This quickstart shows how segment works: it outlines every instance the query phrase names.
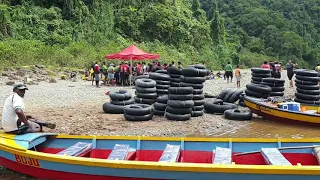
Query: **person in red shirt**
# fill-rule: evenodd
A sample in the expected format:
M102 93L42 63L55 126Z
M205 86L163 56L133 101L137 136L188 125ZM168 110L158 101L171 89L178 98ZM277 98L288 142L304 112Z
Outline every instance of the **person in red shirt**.
M167 64L165 62L163 66L162 64L162 69L165 70L167 69Z
M94 73L95 77L96 87L99 88L100 76L100 67L98 63L96 62L94 66Z
M124 62L126 63L123 65L124 80L124 84L125 86L129 84L128 82L129 78L130 70L128 64L128 62Z
M142 72L142 67L140 61L136 66L136 72L137 76L142 75L143 71Z
M261 66L261 68L270 69L270 64L269 66L268 61L264 61L264 62Z
M125 78L124 67L125 66L123 62L121 62L120 67L120 83L123 87L124 85L124 84L125 80L124 82Z

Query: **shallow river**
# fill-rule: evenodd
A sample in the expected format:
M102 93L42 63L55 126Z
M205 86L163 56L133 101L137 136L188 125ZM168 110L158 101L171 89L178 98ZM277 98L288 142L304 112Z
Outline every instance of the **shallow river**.
M320 138L320 127L315 126L297 125L286 123L282 123L258 119L253 120L243 128L241 128L236 131L232 131L228 132L228 131L217 137L244 137L251 138L249 137L260 138L278 138L276 137L283 138ZM0 167L0 180L6 180L25 179L29 180L34 179L23 175L22 175ZM197 134L193 134L189 136L196 137L194 136L203 137L207 137Z

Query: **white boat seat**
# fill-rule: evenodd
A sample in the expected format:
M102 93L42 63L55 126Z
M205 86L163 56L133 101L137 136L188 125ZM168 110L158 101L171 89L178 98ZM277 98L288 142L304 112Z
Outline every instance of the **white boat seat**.
M319 165L320 165L320 147L315 147L314 149L313 147L313 152L315 157L316 157L317 160Z
M107 159L110 160L124 160L126 159L130 149L129 145L125 144L116 144L110 154Z
M80 156L86 153L91 151L92 147L92 143L89 143L79 142L75 144L68 148L63 150L56 154L60 155L75 156Z
M232 152L230 148L226 148L216 147L216 149L214 153L213 162L212 160L213 164L232 164Z
M167 144L165 149L162 154L159 160L159 162L177 162L179 158L180 154L180 145L173 145Z
M272 165L292 165L281 153L277 148L261 148L261 152L264 159L267 164Z

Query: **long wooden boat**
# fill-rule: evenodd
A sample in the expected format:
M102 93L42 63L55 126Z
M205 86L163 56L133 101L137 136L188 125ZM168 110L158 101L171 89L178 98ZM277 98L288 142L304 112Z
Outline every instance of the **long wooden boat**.
M245 96L244 99L246 105L252 112L265 118L266 119L276 121L282 121L292 123L314 124L316 124L320 125L320 114L316 113L311 114L309 113L298 111L292 111L279 108L278 105L267 101L263 99L255 98L247 96ZM301 109L309 110L320 111L320 106L315 105L311 105L301 104Z
M319 153L313 154L314 150L320 151L316 146L320 145L320 139L256 139L224 138L173 138L155 137L85 136L59 135L48 133L33 133L21 135L12 135L0 133L0 165L21 173L43 179L56 179L99 180L106 179L110 180L117 179L181 179L192 180L196 179L207 180L217 179L222 180L226 179L253 180L281 180L285 179L296 180L318 180L320 176L320 168L318 160ZM301 149L277 150L281 147L302 146L312 145L312 147ZM264 150L258 153L239 156L235 153ZM90 145L85 148L75 147L80 144ZM278 151L273 155L270 151Z

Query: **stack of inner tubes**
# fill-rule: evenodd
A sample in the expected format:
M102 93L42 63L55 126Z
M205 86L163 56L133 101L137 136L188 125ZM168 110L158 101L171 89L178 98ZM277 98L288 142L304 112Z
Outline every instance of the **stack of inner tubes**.
M132 97L131 93L125 90L118 90L120 91L110 92L109 97L111 98L111 102L109 103L104 103L103 105L103 109L105 113L116 114L122 114L124 113L124 109L126 105L129 105L134 103L134 99Z
M124 118L129 121L147 121L152 119L153 117L153 113L152 108L150 105L142 104L134 104L130 105L127 105L124 109Z
M171 87L180 87L180 83L181 69L179 69L176 67L169 67L168 66L167 71L170 77L170 83Z
M276 78L263 78L262 83L260 84L265 85L267 85L271 87L272 91L270 93L270 97L274 97L276 96L280 97L284 96L284 92L285 88L284 86L285 80Z
M160 96L164 94L168 94L168 89L170 86L170 77L169 75L164 73L165 70L161 70L161 74L158 70L158 72L153 72L149 73L149 78L155 80L157 84L156 87L156 93Z
M226 88L222 90L217 97L218 99L222 99L224 103L225 102L234 103L239 100L240 94L244 92L244 89L242 88Z
M262 98L267 99L269 97L272 90L270 86L261 84L247 84L246 86L247 90L245 90L246 95L249 96L257 98Z
M204 108L207 113L218 114L222 114L227 110L232 109L236 109L237 107L237 105L231 103L223 102L224 101L220 99L216 99L212 101L205 102L204 107Z
M244 100L245 94L246 93L241 93L239 96L239 100L238 104L243 107L247 107Z
M167 90L169 90L169 99L167 103L168 105L165 111L165 117L170 120L183 121L190 120L191 116L192 109L194 105L194 101L192 100L193 96L193 88L191 87L171 87Z
M295 78L296 78L295 82L296 90L295 97L296 95L295 101L300 103L318 105L320 104L320 92L319 88L320 88L319 84L320 78L317 74L319 73L313 70L302 69L298 69L294 71L296 75Z
M251 83L255 84L259 84L261 83L263 78L270 78L271 76L271 71L270 69L260 68L252 68L251 70L252 74L250 75L252 75L252 79Z
M204 114L204 109L205 97L203 93L204 82L206 81L206 76L209 75L209 71L202 65L193 65L186 68L183 68L181 72L182 76L180 78L180 86L183 87L193 87L194 91L193 92L193 96L192 100L194 101L194 107L192 107L192 114L191 112L192 117L196 117L203 116Z
M137 79L135 82L136 95L135 100L136 103L144 104L148 104L150 105L154 103L156 98L157 98L156 88L157 82L151 79L140 78L142 79Z
M168 95L161 95L163 96L159 96L156 100L156 101L153 106L153 109L154 115L160 116L164 116L166 108L167 108Z

